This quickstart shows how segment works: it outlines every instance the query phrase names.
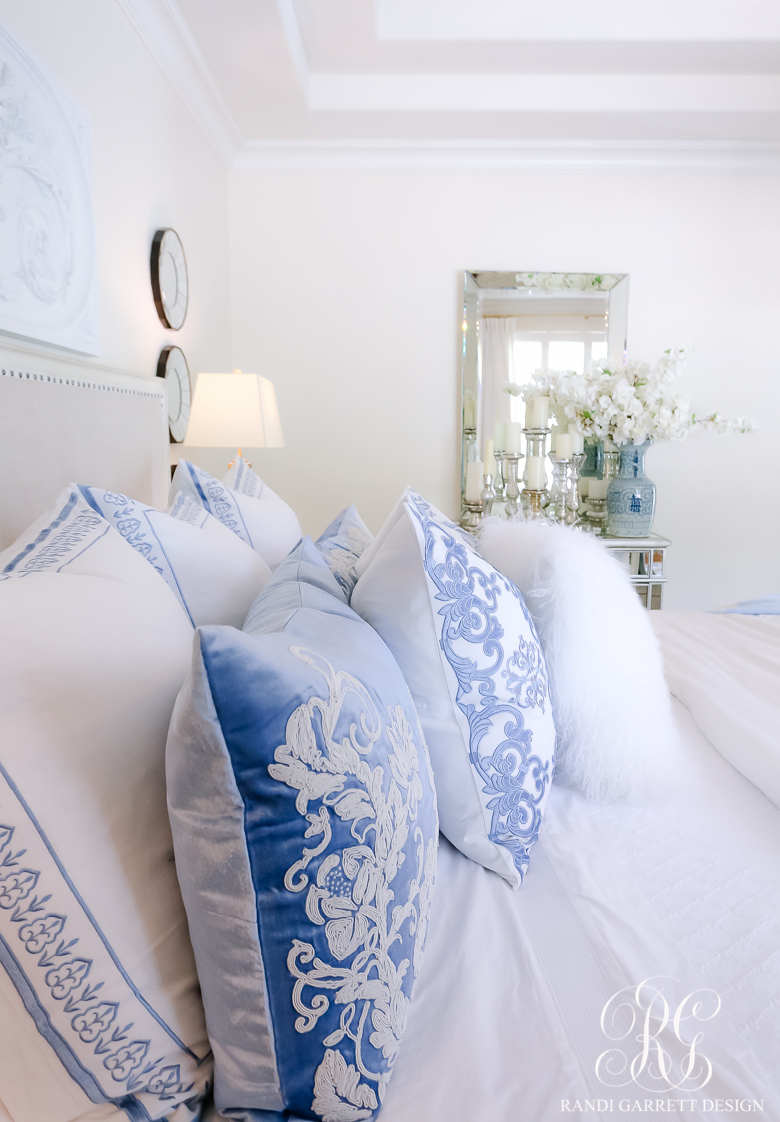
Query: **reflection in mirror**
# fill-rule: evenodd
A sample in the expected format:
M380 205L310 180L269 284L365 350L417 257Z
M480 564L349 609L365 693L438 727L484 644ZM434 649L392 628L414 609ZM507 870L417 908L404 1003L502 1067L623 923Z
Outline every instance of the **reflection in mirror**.
M628 299L628 276L624 274L580 274L524 272L468 272L464 273L462 316L462 359L463 421L461 490L465 497L468 462L483 461L496 423L517 422L525 426L525 402L521 394L511 395L503 388L508 384L526 385L537 370L572 370L583 373L592 362L607 359L617 363L625 360Z

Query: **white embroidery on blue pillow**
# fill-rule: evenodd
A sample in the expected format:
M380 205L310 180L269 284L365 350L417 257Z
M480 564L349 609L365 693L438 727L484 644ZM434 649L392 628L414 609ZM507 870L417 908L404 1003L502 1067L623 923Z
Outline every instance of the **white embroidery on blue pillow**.
M372 1117L383 1097L406 1025L409 1002L401 987L410 966L416 979L428 928L431 893L436 865L437 829L426 836L417 821L418 805L423 798L418 743L425 746L421 727L413 730L400 704L381 716L364 685L346 671L336 671L326 659L299 646L289 651L326 679L328 700L315 696L297 708L288 719L286 744L277 747L268 770L272 778L298 791L295 808L309 822L305 837L315 841L286 872L283 886L292 893L307 891L305 911L312 924L323 925L332 961L319 959L311 943L294 938L286 962L295 981L292 998L297 1033L311 1032L332 1002L343 1007L338 1028L323 1039L324 1054L315 1074L312 1110L327 1122L355 1122ZM404 846L412 829L417 861L416 875L411 878L406 901L395 897L392 883L405 859ZM328 854L332 838L331 817L334 813L342 823L350 822L355 845ZM347 698L361 710L360 722L352 722L348 739L337 741L332 737ZM376 743L385 737L392 745L386 759L393 776L384 794L384 767L367 759ZM363 1062L362 1050L367 1039L387 1060L387 1070L373 1073ZM411 956L396 963L389 952L401 939L404 927L414 939ZM346 1038L354 1044L355 1064L349 1064L337 1047ZM306 871L313 859L322 857L314 884ZM306 990L315 991L307 1004Z

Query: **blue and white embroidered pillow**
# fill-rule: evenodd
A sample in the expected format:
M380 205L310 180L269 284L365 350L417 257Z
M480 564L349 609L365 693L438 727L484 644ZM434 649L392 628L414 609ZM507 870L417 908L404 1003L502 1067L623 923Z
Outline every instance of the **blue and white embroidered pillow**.
M427 751L410 693L385 643L348 606L327 565L309 539L305 539L279 569L251 611L244 631L209 627L196 632L192 674L177 703L168 742L168 796L177 860L215 1057L215 1099L221 1112L280 1111L300 1119L371 1119L379 1108L399 1049L427 931L438 835L435 795Z
M0 1046L3 1106L17 1122L45 1119L192 1119L209 1087L212 1067L194 962L173 862L164 780L165 739L174 702L187 671L193 631L173 594L155 572L83 498L69 487L50 510L0 557L0 932Z
M230 489L246 496L257 499L261 498L265 485L262 480L241 455L237 455L222 478L222 482L226 484Z
M242 461L243 469L238 477L230 474L236 471L235 464L226 477L243 486L243 490L234 490L228 482L218 480L207 472L188 461L180 460L171 483L172 500L179 492L187 496L210 513L264 559L273 571L302 537L300 524L293 510Z
M383 528L382 543L357 581L351 606L378 631L393 652L410 686L429 747L436 783L442 832L465 854L519 887L527 869L530 850L537 838L553 772L556 737L545 664L539 641L521 593L512 582L477 554L468 537L412 490L407 490L402 505L394 511L395 524Z
M177 597L193 626L224 623L240 626L255 598L271 577L270 569L261 557L241 542L197 504L178 497L168 514L116 492L78 485L73 489L119 533L122 538L148 561L165 581Z
M103 546L96 550L100 556L106 549L110 555L119 547L121 556L121 544L115 535L109 535L106 521L97 513L71 488L66 488L59 496L52 510L47 512L23 532L17 540L0 555L0 574L17 576L44 571L60 572L81 557L81 572L96 556L90 553L104 538ZM97 563L100 569L102 560Z
M336 579L349 600L357 579L356 568L357 561L373 540L373 536L360 517L354 505L343 510L331 523L315 542L316 546L324 556Z

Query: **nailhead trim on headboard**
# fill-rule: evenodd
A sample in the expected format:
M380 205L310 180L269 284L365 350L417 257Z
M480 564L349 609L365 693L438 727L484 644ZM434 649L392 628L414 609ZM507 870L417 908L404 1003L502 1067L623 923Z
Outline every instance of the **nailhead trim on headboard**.
M143 390L122 386L90 381L80 378L2 368L0 374L4 377L21 380L29 380L67 385L77 388L93 389L106 392L153 398L159 398L164 404L164 391L162 387L154 390Z

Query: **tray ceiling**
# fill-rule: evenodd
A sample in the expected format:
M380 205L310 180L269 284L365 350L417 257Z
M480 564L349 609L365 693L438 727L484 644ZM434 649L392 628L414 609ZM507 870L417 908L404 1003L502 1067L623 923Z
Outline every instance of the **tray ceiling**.
M243 164L337 153L353 163L370 153L373 163L413 157L413 162L530 162L664 164L747 167L758 170L780 166L780 4L773 0L575 0L222 0L120 0L225 158Z

